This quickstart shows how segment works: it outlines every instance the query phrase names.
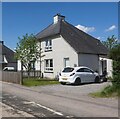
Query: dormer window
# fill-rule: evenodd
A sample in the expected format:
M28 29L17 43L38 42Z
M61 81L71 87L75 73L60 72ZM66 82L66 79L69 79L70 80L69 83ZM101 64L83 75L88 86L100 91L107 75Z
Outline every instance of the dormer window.
M51 51L52 49L52 40L48 39L50 40L46 40L45 43L45 51Z

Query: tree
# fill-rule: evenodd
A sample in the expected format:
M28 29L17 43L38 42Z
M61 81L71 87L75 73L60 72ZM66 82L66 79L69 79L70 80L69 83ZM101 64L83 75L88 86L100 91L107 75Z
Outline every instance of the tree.
M29 75L29 72L32 68L31 64L36 62L37 61L35 60L42 59L40 58L44 56L40 54L42 53L41 51L40 42L39 44L36 38L33 34L29 35L27 34L23 36L23 38L18 37L19 41L19 43L17 43L17 46L15 52L16 50L15 57L15 58L21 61L22 67L24 67L28 72ZM41 60L40 61L41 64Z
M117 39L113 34L110 38L109 36L106 41L102 41L103 44L110 50L118 43Z
M115 48L112 48L109 55L110 57L113 61L113 85L118 86L116 87L120 89L120 43L115 46L113 47Z
M113 47L115 48L112 48L109 54L109 56L113 61L113 74L112 83L112 87L111 87L115 93L116 91L119 97L120 95L120 43L118 43L118 44Z

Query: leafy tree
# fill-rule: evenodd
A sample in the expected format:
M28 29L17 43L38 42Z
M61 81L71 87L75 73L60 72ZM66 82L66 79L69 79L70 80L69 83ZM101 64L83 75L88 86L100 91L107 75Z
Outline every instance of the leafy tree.
M17 46L15 52L16 50L15 57L16 59L20 60L22 65L28 72L32 69L31 64L37 62L35 61L42 58L40 57L42 57L44 56L40 54L42 53L41 50L40 43L38 43L36 38L33 34L29 35L27 34L23 36L23 38L18 37L19 41L19 43L17 43ZM41 64L41 60L40 60L40 64Z
M106 41L102 41L103 44L110 50L118 43L117 39L113 34L110 38L109 36Z
M118 44L113 47L115 48L112 48L109 55L112 60L113 58L113 74L112 85L113 83L112 88L114 88L114 91L118 93L119 97L120 95L120 43L118 43Z
M113 48L111 49L110 54L109 54L111 59L113 59L113 85L117 86L120 90L120 43L118 44Z

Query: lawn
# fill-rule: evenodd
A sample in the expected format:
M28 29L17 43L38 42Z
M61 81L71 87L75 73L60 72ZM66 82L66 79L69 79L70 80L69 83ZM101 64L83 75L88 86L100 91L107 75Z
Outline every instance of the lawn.
M33 86L38 86L49 85L56 84L60 84L58 81L54 80L43 79L35 78L28 78L30 79L26 78L24 79L23 80L23 85L26 86L30 87Z

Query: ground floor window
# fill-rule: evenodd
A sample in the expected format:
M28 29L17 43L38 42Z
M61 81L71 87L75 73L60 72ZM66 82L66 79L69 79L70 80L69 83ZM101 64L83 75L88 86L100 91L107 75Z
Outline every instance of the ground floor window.
M53 72L53 59L45 59L45 72Z

